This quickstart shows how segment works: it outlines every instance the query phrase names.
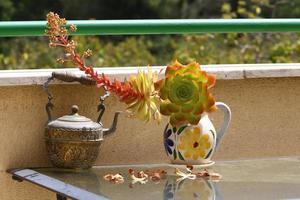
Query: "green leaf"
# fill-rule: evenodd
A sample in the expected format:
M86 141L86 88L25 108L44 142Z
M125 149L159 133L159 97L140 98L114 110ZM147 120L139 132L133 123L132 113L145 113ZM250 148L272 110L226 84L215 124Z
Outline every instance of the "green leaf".
M173 151L173 157L175 161L177 158L177 153L175 149Z
M211 148L211 149L205 157L204 159L206 159L210 156L213 151L213 148Z
M173 133L176 133L177 129L176 127L173 127Z
M184 160L184 159L181 153L179 152L181 151L178 151L178 155L179 159Z
M178 130L177 135L179 135L183 132L182 131L188 126L187 125L180 127Z

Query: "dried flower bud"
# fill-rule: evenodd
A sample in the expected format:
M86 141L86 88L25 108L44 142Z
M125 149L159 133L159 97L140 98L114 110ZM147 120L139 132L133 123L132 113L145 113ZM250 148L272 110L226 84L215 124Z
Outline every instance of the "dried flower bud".
M50 35L49 38L51 42L57 42L58 40L56 36L54 36Z
M55 61L57 61L57 63L62 64L64 64L65 60L61 58L59 58Z
M57 46L57 44L52 42L49 42L49 47L52 48Z
M72 40L68 43L67 43L65 47L66 47L65 50L66 52L71 53L69 52L74 52L75 51L76 43L74 40Z
M88 58L88 57L92 56L92 50L88 49L84 52L83 56L86 58Z
M67 34L67 30L65 28L61 28L59 32L60 35L64 35Z
M76 32L77 28L76 25L72 24L71 26L70 24L70 30L69 28L70 32Z
M66 25L67 22L65 18L59 18L59 16L60 15L56 14L56 17L60 19L58 21L60 25Z
M69 44L75 46L77 45L76 41L72 40L70 40Z

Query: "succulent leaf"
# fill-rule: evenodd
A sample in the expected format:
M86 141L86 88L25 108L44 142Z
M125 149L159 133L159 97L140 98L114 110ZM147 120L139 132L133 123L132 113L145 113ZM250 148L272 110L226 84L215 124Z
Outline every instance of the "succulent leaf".
M215 82L215 76L205 73L207 72L202 71L198 63L193 62L185 66L176 61L176 62L167 67L165 73L165 78L157 83L155 89L159 92L159 96L161 97L162 101L160 105L160 110L161 114L170 116L170 121L171 125L177 127L182 125L191 124L195 125L199 122L201 118L201 114L204 112L209 112L215 110L215 101L213 97L209 92L208 89L214 86Z

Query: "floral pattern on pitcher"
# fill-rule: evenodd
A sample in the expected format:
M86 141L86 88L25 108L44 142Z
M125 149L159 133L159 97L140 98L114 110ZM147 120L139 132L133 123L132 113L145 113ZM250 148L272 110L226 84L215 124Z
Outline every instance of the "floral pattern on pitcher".
M172 128L172 126L168 123L165 129L164 134L164 145L166 153L170 158L174 160L179 159L184 161L184 157L182 155L180 151L178 151L176 141L177 136L175 135L180 135L184 130L187 126L183 126L178 129L178 131L176 127Z
M213 129L207 132L203 131L200 126L190 126L185 125L177 129L176 128L172 128L170 124L167 124L164 133L164 145L166 153L171 159L174 162L180 161L186 162L190 161L195 162L209 158L213 151L214 144L215 140L215 134Z
M209 135L206 133L201 132L200 128L198 127L192 127L185 130L184 133L179 136L179 143L177 147L181 152L185 152L183 154L185 158L190 158L194 160L198 160L196 159L201 158L205 159L209 152L212 148L212 145L209 139Z
M164 132L164 145L166 153L171 155L172 153L172 147L174 146L174 142L171 138L170 140L170 136L172 135L172 130L170 129L168 129L168 125L167 124L166 129Z

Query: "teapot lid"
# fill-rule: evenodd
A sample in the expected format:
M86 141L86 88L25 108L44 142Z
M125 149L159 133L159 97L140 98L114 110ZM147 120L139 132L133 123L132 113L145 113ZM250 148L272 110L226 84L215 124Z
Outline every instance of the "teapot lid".
M57 119L50 122L49 122L47 126L50 128L54 128L65 129L73 131L95 131L102 130L103 128L101 124L99 123L94 122L90 119L84 116L79 115L78 113L79 109L77 105L73 105L72 108L72 113L69 115L65 115Z

